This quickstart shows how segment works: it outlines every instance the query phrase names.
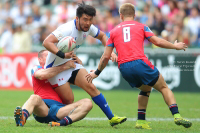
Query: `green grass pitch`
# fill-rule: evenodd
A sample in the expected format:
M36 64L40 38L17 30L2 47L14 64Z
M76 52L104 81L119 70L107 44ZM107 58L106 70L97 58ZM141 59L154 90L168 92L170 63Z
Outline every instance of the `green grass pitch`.
M106 98L111 108L114 113L120 116L124 116L129 117L125 123L118 125L114 128L110 126L105 116L97 105L93 104L94 106L90 113L87 115L86 119L72 124L72 125L65 127L48 127L47 124L42 124L35 121L31 115L30 119L29 119L24 127L16 127L15 122L13 116L14 110L16 106L22 106L23 104L29 97L33 92L29 91L6 91L0 90L0 97L1 98L0 105L0 132L3 133L65 133L63 132L72 133L134 133L172 133L196 133L200 132L200 93L184 93L174 92L180 112L183 117L191 119L193 123L192 127L187 129L181 126L178 126L174 124L171 113L165 103L163 99L161 94L155 91L152 92L150 98L148 108L146 113L147 119L150 123L150 126L154 129L150 130L142 130L134 128L135 124L135 120L137 117L137 96L139 91L114 90L110 91L101 91ZM90 98L87 93L80 89L74 89L75 101L79 100L83 98ZM99 120L98 118L104 118Z

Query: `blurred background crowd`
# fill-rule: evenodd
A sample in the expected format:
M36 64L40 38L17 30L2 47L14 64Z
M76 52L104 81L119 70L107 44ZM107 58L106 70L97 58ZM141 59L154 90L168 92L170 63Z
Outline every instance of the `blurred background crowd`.
M173 43L176 40L186 43L189 47L200 48L200 0L84 0L88 4L93 5L97 10L97 14L94 20L94 25L107 34L117 25L121 22L119 18L118 10L121 4L128 2L134 4L136 9L136 15L135 20L142 23L147 25L156 35L165 39ZM43 40L54 30L60 25L69 21L75 19L76 13L77 3L81 3L82 0L1 0L0 5L0 43L1 53L12 53L35 52L41 49ZM88 37L84 44L85 45L100 45L100 42L92 37ZM145 40L144 45L146 47L156 47Z

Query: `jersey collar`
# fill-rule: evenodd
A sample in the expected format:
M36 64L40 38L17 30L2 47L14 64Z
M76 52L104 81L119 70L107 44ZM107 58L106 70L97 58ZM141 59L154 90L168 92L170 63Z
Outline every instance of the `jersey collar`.
M78 30L76 26L76 19L74 19L75 28Z

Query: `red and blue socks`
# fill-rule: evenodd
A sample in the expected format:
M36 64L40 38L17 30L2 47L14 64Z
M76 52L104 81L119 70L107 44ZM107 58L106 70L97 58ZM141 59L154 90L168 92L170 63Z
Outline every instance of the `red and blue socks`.
M26 120L27 120L30 115L28 111L25 109L22 110L22 111Z
M70 117L67 116L65 117L61 120L56 122L61 124L59 125L61 126L66 126L72 124L72 121Z
M170 112L171 110L172 115L179 113L177 104L173 104L169 106Z
M138 120L145 120L146 110L147 109L138 109Z

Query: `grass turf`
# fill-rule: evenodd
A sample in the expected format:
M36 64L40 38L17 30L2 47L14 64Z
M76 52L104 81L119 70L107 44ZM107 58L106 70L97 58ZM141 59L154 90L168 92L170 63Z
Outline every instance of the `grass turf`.
M195 133L200 132L200 121L193 121L192 127L187 129L181 126L176 126L172 120L166 121L151 121L150 126L154 129L150 130L146 130L134 129L135 121L130 120L128 119L124 124L118 125L114 128L110 126L107 120L83 120L66 127L48 127L47 124L42 124L37 122L30 116L31 120L28 120L24 127L16 127L15 122L13 116L14 110L16 106L22 106L23 104L29 97L33 92L29 91L5 91L1 90L0 93L1 100L0 115L0 132L5 133L16 133L18 132L23 133L27 132L36 133L42 132L43 133L59 132L78 133L123 133L139 132L141 133L145 132L146 133L180 133L184 132ZM137 118L137 96L140 91L111 90L113 91L101 91L106 98L114 114L121 116L125 116L129 118ZM182 116L190 119L195 118L200 119L200 105L199 107L200 96L199 98L200 93L184 93L176 92L175 95L180 112ZM150 118L173 118L160 93L153 91L150 97L149 103L147 111L147 121L149 117ZM94 106L90 113L88 114L86 118L106 118L102 112L97 105L93 104ZM75 101L79 100L83 98L91 98L88 94L82 90L78 89L74 89Z

